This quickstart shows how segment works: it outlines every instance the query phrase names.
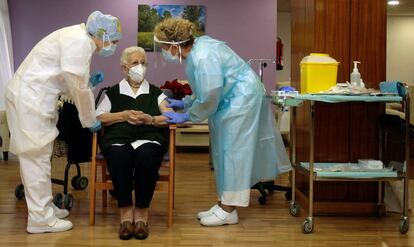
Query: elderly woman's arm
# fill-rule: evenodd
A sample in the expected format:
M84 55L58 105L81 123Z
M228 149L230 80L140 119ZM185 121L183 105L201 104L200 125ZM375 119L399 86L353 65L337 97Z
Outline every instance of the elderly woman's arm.
M114 113L110 113L111 105L109 98L105 94L102 101L99 105L97 111L97 118L101 121L104 126L108 126L120 122L127 122L134 125L143 125L141 124L159 126L169 124L165 121L169 119L161 115L157 116L152 116L141 111L130 110L126 110L121 112ZM164 99L159 105L159 109L161 113L169 111L173 111L173 109L168 107L168 102Z
M139 121L137 116L138 116L144 113L142 111L128 110L123 111L114 113L111 113L111 102L106 94L104 94L104 96L102 100L99 104L97 108L96 114L97 119L101 121L104 126L108 126L114 124L114 123L125 122L125 121L130 123L136 125Z
M131 124L136 125L144 123L140 119L139 121L139 116L143 114L144 113L140 111L130 110L125 110L125 111L114 113L103 113L96 117L102 122L103 126L108 126L114 124L114 123L125 122L125 121L130 123Z
M173 111L173 109L168 107L168 102L165 98L160 104L159 107L161 114L165 112L172 111ZM155 117L155 125L165 125L169 123L165 122L169 119L168 118L164 116L160 115Z
M146 124L149 125L160 126L169 124L165 121L169 119L168 118L164 116L161 115L157 116L152 116L148 114L142 114L141 117L142 121ZM173 109L168 107L167 108L168 103L167 100L164 99L159 105L159 109L161 113L163 113L169 111L173 111Z

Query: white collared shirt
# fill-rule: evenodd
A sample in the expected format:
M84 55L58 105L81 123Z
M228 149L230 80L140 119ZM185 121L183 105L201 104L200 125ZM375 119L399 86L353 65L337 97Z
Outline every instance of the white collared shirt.
M144 80L136 93L135 94L126 79L123 79L119 84L120 95L121 94L131 97L135 99L140 95L143 94L149 94L149 90L150 86L147 80L144 79ZM102 100L99 104L96 111L96 116L98 116L105 113L110 113L111 109L111 102L106 94L104 94L104 96ZM134 149L135 149L142 145L146 143L155 143L159 145L161 145L161 144L155 141L145 140L137 140L131 143ZM167 97L166 95L162 93L158 98L158 105L160 106L161 102L165 100ZM122 144L112 144L115 145L124 145Z

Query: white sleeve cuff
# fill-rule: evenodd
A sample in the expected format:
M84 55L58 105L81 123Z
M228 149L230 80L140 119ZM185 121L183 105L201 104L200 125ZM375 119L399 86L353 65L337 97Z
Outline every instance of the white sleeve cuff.
M104 113L109 113L111 110L111 103L108 96L106 94L102 95L104 96L102 100L99 104L96 111L96 116L98 116Z
M160 107L161 103L168 97L163 93L159 95L158 98L158 104Z

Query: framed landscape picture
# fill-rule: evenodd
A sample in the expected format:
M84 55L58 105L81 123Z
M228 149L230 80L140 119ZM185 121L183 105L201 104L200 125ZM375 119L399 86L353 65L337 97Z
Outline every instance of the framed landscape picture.
M196 30L194 34L196 36L200 36L205 34L206 16L206 10L205 6L187 5L138 5L138 22L137 45L143 47L147 51L154 51L153 36L153 31L156 25L157 24L165 19L170 18L181 18L186 19L190 21L195 24Z

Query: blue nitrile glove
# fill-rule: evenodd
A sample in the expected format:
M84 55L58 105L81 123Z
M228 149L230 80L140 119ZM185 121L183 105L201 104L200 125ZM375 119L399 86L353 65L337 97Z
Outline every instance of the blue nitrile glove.
M279 91L289 92L296 91L296 89L290 86L284 86L280 88L279 87Z
M182 113L172 112L164 112L162 115L169 118L170 119L166 121L169 123L183 123L189 120L189 113L187 112Z
M99 71L100 72L93 73L90 77L89 82L94 86L95 86L103 81L104 81L104 73Z
M89 127L89 129L91 132L95 132L99 131L102 127L101 121L98 120L97 119L91 127Z
M166 106L168 107L176 109L184 109L184 101L182 100L176 100L171 98L167 98L166 100L170 103Z

